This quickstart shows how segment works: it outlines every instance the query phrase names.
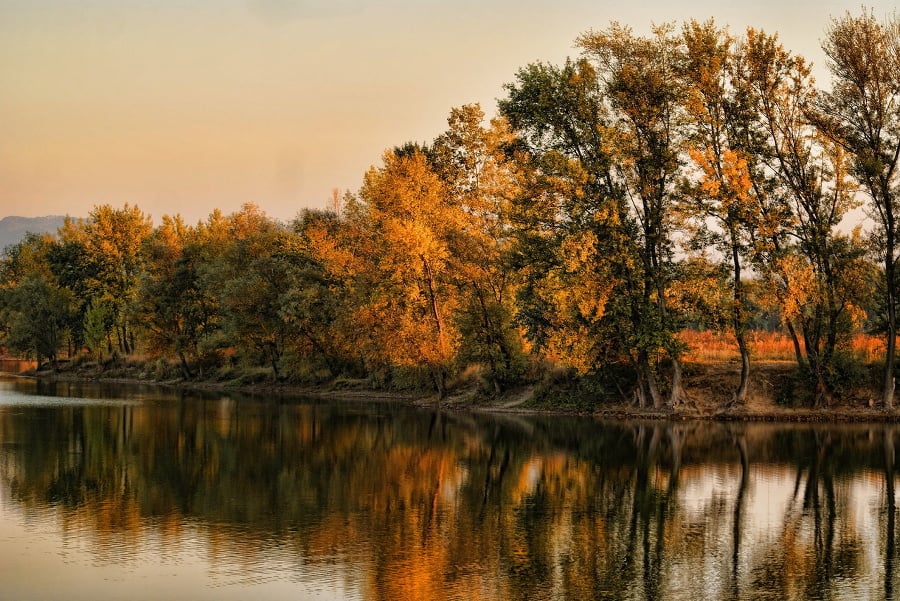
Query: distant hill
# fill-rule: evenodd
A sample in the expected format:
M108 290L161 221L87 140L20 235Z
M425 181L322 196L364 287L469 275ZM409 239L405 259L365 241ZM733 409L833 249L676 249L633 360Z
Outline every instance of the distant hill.
M28 232L39 233L56 233L57 229L63 225L65 218L64 216L51 216L30 218L14 216L10 216L0 219L0 252L2 252L6 247L17 243L23 239Z

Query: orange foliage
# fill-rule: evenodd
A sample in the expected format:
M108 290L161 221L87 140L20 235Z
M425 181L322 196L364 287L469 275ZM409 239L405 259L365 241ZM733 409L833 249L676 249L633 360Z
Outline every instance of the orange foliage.
M687 350L684 355L685 360L695 362L739 361L739 353L734 337L728 334L709 331L684 330L678 335L681 342L686 345ZM789 336L781 332L771 332L754 330L748 333L747 337L752 359L764 361L792 361L796 359L792 342ZM885 349L885 342L883 338L864 334L855 334L851 340L849 350L856 358L867 363L882 360Z

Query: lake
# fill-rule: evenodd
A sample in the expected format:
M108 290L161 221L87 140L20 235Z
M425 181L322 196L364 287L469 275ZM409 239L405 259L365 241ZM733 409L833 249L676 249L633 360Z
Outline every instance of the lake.
M359 403L190 394L149 387L120 388L0 378L0 599L209 599L500 600L892 599L900 588L896 539L896 427L887 424L834 426L697 423L610 423L587 418L479 414L416 409L383 402Z

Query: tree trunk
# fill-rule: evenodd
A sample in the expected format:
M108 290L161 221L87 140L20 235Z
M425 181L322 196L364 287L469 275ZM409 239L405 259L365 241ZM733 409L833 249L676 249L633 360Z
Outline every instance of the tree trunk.
M488 358L490 373L490 378L494 388L495 394L499 395L502 391L497 375L498 371L497 361L492 351L495 348L499 349L504 358L504 365L508 371L510 364L510 359L509 354L501 337L495 338L494 333L494 327L482 291L476 282L472 283L481 311L481 319L486 343L488 347Z
M313 333L309 328L301 328L301 333L310 343L315 351L319 353L325 363L326 367L331 375L334 376L338 375L339 365L331 355L325 348L325 347Z
M180 360L183 377L188 380L192 379L192 374L184 352L179 350L178 355Z
M443 322L440 312L434 284L434 276L429 262L424 255L419 255L423 265L423 269L432 316L434 320L438 336L438 341L442 354L446 351L445 344Z
M647 351L639 351L637 370L638 379L637 384L636 395L638 398L640 407L645 407L648 400L651 402L654 408L659 409L663 407L663 400L653 371L650 366Z
M434 280L434 276L430 264L424 255L419 255L423 265L423 273L425 280L432 315L437 332L438 344L440 351L440 359L441 363L446 360L448 352L444 329L435 289ZM440 399L445 396L445 377L443 364L435 365L432 369L432 377Z
M279 381L281 378L279 363L281 353L276 342L270 340L267 344L270 363L273 370L273 376L275 381Z
M672 358L672 383L669 401L669 407L674 408L679 406L686 402L687 397L683 387L683 377L681 364L679 358Z
M739 249L736 244L732 244L733 282L733 299L734 303L732 317L733 327L739 350L741 361L740 381L737 390L734 395L733 402L741 405L745 402L749 386L750 366L749 350L744 335L745 328L744 323L744 298L741 277L741 269Z
M639 374L637 385L636 383L633 394L634 403L637 407L642 409L647 406L647 396L644 388L642 379Z
M750 360L749 349L745 338L742 331L736 337L740 353L741 363L740 382L733 399L734 403L741 404L745 403L749 389L750 377Z
M814 362L814 368L816 380L815 389L815 399L814 404L815 408L820 408L829 406L833 399L825 378L824 369L821 356L817 356Z
M787 320L787 328L791 339L795 354L796 359L798 366L802 368L806 366L806 362L796 329L791 321Z
M442 400L446 395L446 376L444 370L441 366L435 366L431 370L432 379L438 394L438 400Z

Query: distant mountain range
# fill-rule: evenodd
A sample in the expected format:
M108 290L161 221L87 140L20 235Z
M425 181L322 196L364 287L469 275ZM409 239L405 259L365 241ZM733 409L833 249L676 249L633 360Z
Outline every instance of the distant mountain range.
M64 216L56 216L36 217L32 218L13 216L9 216L0 219L0 252L2 252L6 247L17 243L23 239L28 232L39 233L56 233L57 229L63 225L65 218Z

